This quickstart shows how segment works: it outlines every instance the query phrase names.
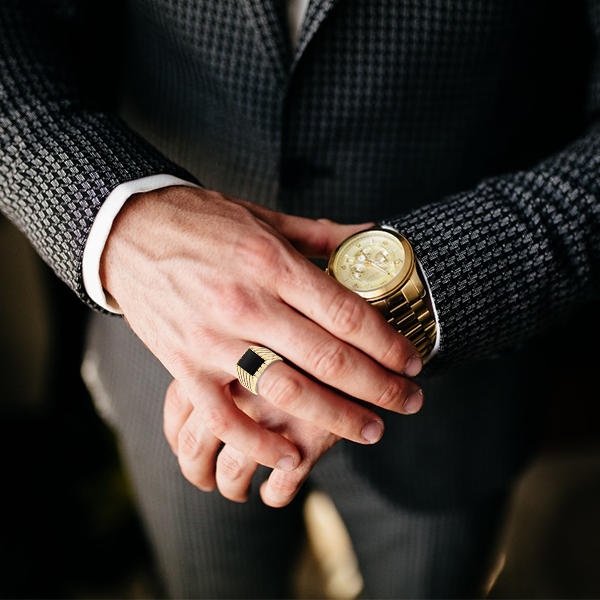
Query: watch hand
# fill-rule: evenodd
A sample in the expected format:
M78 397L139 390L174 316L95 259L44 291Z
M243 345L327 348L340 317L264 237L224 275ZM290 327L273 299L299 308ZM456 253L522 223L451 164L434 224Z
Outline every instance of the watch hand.
M384 269L381 267L370 261L366 261L368 264L376 268L377 268L382 271L387 275L389 275L389 272L388 272Z

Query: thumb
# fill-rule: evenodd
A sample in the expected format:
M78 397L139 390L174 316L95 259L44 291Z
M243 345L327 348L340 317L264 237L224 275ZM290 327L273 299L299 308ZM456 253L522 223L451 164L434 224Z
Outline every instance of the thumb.
M354 233L361 231L375 225L375 222L368 222L357 224L340 224L326 218L321 218L316 220L288 215L284 222L279 224L279 230L299 252L308 257L319 257L328 258L335 248L346 238Z

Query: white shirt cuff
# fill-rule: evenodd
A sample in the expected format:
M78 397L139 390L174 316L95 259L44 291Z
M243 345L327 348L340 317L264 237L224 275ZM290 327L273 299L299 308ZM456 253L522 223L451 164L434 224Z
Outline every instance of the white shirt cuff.
M96 216L88 237L83 253L82 268L83 281L86 292L95 303L110 312L122 315L122 311L114 299L103 288L100 277L100 260L114 220L127 199L134 194L153 190L168 186L181 185L197 188L201 187L193 183L168 174L159 174L145 177L125 182L117 186L107 197Z
M416 262L426 293L426 299L430 306L431 311L432 311L437 328L437 333L434 345L430 353L423 360L423 364L425 364L431 360L437 353L440 345L441 331L438 315L427 277L418 258L416 258Z

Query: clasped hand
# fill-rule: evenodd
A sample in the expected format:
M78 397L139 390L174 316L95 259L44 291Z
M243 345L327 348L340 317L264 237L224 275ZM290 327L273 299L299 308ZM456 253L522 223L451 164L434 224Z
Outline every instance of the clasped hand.
M325 219L316 220L284 214L209 190L175 186L132 196L116 219L102 257L101 278L105 288L119 304L129 325L174 377L164 403L164 432L185 477L202 491L217 488L227 499L245 501L250 481L258 463L274 469L261 488L262 501L273 507L288 505L320 457L341 438L364 444L376 443L383 433L383 420L359 401L402 414L417 412L423 397L417 384L406 377L418 374L421 364L413 344L393 330L377 310L315 266L307 257L327 257L344 238L372 224L341 225ZM235 365L250 345L266 346L287 360L272 363L260 377L258 397L245 389L236 378Z

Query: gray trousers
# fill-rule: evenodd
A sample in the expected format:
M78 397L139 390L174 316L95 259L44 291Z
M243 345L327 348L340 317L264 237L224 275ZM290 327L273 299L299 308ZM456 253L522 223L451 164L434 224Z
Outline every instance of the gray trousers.
M303 539L302 493L289 507L281 509L266 508L258 496L258 479L267 476L267 469L257 471L250 500L241 505L222 498L218 492L204 493L185 481L162 433L162 405L170 377L154 358L131 356L126 360L115 349L127 346L128 330L111 318L109 335L95 336L84 361L83 374L100 412L117 433L126 467L131 478L144 522L168 593L174 598L283 598L289 594L289 576ZM477 596L489 572L490 556L502 519L506 494L502 491L471 505L444 511L416 511L402 508L400 494L397 503L384 496L356 469L348 458L349 442L342 441L321 459L306 485L320 489L332 498L349 531L365 583L364 598L444 598Z

